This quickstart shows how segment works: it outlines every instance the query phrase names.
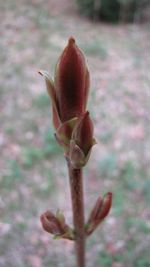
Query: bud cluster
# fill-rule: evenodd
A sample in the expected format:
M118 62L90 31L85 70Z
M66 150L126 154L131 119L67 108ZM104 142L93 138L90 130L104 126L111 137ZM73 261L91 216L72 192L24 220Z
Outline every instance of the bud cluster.
M55 72L54 80L51 79L47 71L38 71L45 78L47 90L51 100L53 124L55 129L55 135L57 142L64 148L66 160L70 163L68 164L71 175L70 177L76 179L77 177L74 173L78 170L81 176L81 169L88 161L93 146L96 142L93 136L93 124L89 113L86 109L90 82L89 72L86 65L85 59L83 54L76 44L74 38L71 37L68 41L68 43L61 55L58 61ZM76 241L80 240L78 235L80 231L82 236L89 236L107 216L110 210L112 202L112 193L108 192L103 198L98 198L85 227L84 226L84 219L82 222L82 228L80 219L76 218L76 226L75 230L72 229L66 224L64 215L59 210L54 215L50 210L41 215L41 220L44 230L54 235L54 238L63 238ZM74 209L74 217L79 216L78 210L82 208L82 190L76 190L82 187L77 186L73 188L73 183L70 183L72 187L72 191L76 197L73 201ZM76 230L78 226L78 231Z
M73 167L77 169L83 167L87 163L92 147L95 143L93 136L93 124L90 118L89 112L86 109L88 95L90 82L89 73L86 64L85 59L83 54L76 44L74 38L71 37L68 42L68 44L61 55L57 64L56 68L54 82L49 76L48 72L44 71L38 72L45 77L47 89L52 103L52 108L53 122L56 132L55 136L58 143L64 148L66 157L71 163Z

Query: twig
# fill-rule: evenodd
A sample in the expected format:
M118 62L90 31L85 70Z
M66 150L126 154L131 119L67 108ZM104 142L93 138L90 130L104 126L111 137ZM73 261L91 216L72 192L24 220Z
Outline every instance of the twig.
M83 188L82 173L82 169L76 169L72 168L71 164L68 161L68 167L70 182L71 197L72 201L73 219L75 230L75 237L76 235L75 244L76 248L77 260L78 267L85 267L85 240L84 221L84 212L83 193Z

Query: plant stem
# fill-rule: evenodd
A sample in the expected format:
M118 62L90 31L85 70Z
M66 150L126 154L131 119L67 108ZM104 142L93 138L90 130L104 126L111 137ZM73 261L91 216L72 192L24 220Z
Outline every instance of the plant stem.
M68 166L70 182L71 196L72 201L73 219L75 229L75 233L76 237L75 244L77 260L77 267L85 267L85 241L84 222L84 212L83 193L83 188L82 173L82 169L76 169L72 168L71 164L68 161Z

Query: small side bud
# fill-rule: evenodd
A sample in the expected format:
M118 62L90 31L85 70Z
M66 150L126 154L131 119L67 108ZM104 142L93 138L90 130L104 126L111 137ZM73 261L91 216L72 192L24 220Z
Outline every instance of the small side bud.
M58 210L55 215L50 211L46 211L45 213L41 215L40 219L44 230L49 233L54 235L54 238L57 239L63 238L65 239L74 240L75 238L75 236L73 230L66 224L65 219L65 218L62 212Z
M52 212L48 211L45 212L45 213L41 215L40 219L44 230L48 232L49 233L56 235L60 233L60 227L58 222L55 216Z
M85 230L87 235L90 235L98 226L101 222L105 219L109 212L112 204L112 194L113 193L109 192L103 197L103 199L100 197L98 198L94 207L89 217L89 219L86 225L86 229Z
M108 214L112 205L112 194L113 193L109 192L104 196L102 206L97 215L98 220L102 220L105 219L105 218Z
M85 155L85 157L88 153L93 144L93 124L89 115L89 112L87 111L80 117L75 126L72 134L72 138L80 148L81 150L82 148L83 152Z
M99 196L92 211L91 210L91 215L90 213L88 224L89 224L96 220L98 216L98 214L101 209L103 204L103 200L101 196Z
M70 145L70 156L69 154L71 165L75 168L80 168L84 166L87 162L90 156L91 151L92 147L95 143L95 141L93 138L93 124L90 118L89 113L87 110L80 118L79 118L73 130Z

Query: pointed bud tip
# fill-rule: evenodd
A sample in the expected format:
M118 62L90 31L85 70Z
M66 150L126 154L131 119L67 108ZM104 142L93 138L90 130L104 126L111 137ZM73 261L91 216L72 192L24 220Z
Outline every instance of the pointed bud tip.
M113 196L112 192L108 192L105 196L106 197L110 197L108 198L112 199L112 194Z
M43 76L42 70L41 72L39 69L38 74L41 74L39 75Z
M84 115L84 117L88 117L90 115L89 111L86 111Z
M68 41L68 45L71 46L75 44L75 39L71 36Z

